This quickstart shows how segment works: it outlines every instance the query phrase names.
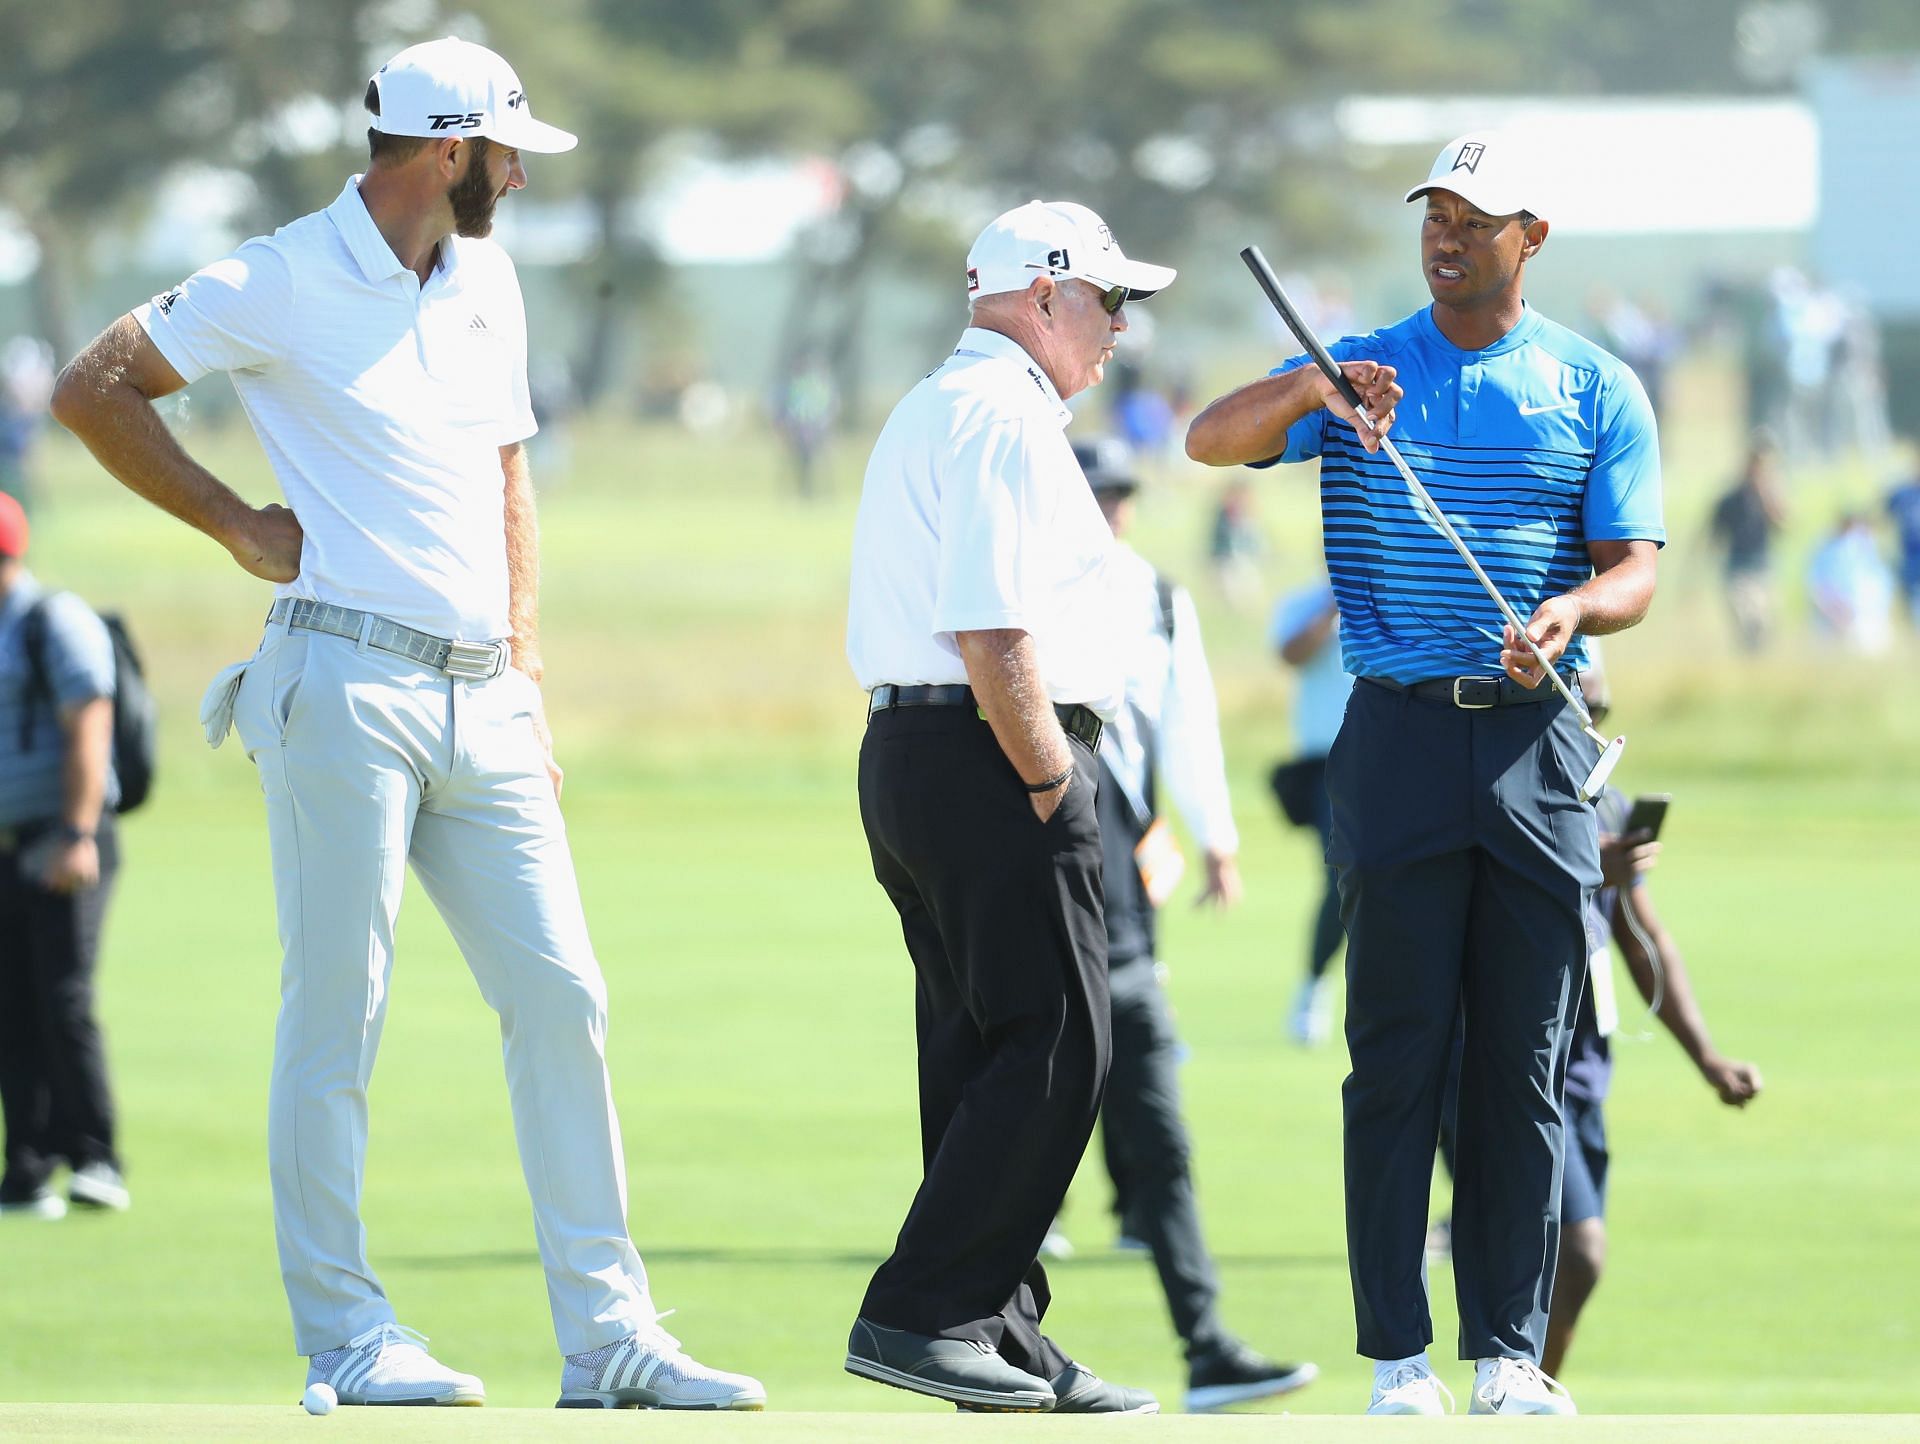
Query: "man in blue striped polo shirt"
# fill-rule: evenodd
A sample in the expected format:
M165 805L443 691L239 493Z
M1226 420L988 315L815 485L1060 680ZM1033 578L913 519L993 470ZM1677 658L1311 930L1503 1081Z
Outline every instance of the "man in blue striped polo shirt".
M1332 841L1349 941L1347 1037L1353 1068L1343 1088L1349 1249L1361 1354L1377 1360L1371 1413L1441 1413L1440 1386L1424 1352L1433 1335L1422 1268L1426 1210L1451 1029L1466 1017L1454 1241L1461 1357L1477 1360L1472 1412L1571 1413L1572 1402L1539 1368L1552 1287L1564 1142L1560 1103L1567 1045L1584 975L1583 905L1600 878L1594 811L1576 789L1595 759L1571 712L1383 456L1365 447L1323 378L1301 357L1208 406L1189 430L1188 453L1212 465L1319 460L1325 549L1339 607L1345 667L1359 678L1328 764ZM1641 386L1621 361L1524 305L1523 273L1548 236L1539 166L1515 137L1483 132L1452 142L1406 199L1422 201L1421 258L1433 304L1395 325L1330 348L1363 393L1400 397L1387 417L1400 450L1516 609L1547 660L1571 677L1585 662L1584 634L1614 633L1641 621L1651 600L1662 529L1655 420Z

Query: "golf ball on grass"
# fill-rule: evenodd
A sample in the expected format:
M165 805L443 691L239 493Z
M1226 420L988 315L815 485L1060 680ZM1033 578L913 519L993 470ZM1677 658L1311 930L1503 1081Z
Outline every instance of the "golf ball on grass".
M317 1416L328 1414L334 1409L338 1402L337 1394L332 1386L324 1382L317 1382L307 1387L302 1400L303 1406L308 1414Z

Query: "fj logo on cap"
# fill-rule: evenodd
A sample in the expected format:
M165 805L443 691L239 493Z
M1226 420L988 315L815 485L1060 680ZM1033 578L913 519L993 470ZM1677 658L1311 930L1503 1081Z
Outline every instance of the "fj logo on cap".
M1470 174L1476 171L1477 165L1484 154L1485 148L1484 143L1472 142L1462 146L1450 171L1456 171L1463 168L1468 170Z
M1046 260L1047 268L1055 270L1067 270L1071 269L1068 249L1060 248L1049 251Z

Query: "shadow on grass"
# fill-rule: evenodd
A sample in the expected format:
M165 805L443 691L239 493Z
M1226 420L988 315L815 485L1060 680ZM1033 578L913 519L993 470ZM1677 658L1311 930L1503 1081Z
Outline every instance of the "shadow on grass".
M755 1267L772 1265L787 1266L874 1269L883 1259L874 1252L808 1247L641 1247L645 1261L686 1262ZM381 1260L382 1269L441 1271L538 1266L541 1259L534 1249L389 1256ZM1215 1255L1216 1264L1237 1268L1274 1269L1343 1268L1347 1265L1345 1254L1238 1254ZM1049 1271L1150 1267L1148 1255L1105 1250L1078 1254L1068 1260L1045 1259Z

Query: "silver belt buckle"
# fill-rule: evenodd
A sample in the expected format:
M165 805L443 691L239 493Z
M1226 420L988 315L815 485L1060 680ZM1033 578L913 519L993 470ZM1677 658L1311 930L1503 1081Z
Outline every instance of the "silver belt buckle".
M448 652L441 669L448 676L463 680L476 681L489 680L500 674L503 649L498 643L454 642L449 643Z
M1497 704L1493 701L1476 703L1463 700L1461 694L1461 683L1466 682L1492 682L1497 700L1498 692L1498 679L1457 677L1453 680L1452 691L1453 704L1458 708L1465 710L1489 710Z

